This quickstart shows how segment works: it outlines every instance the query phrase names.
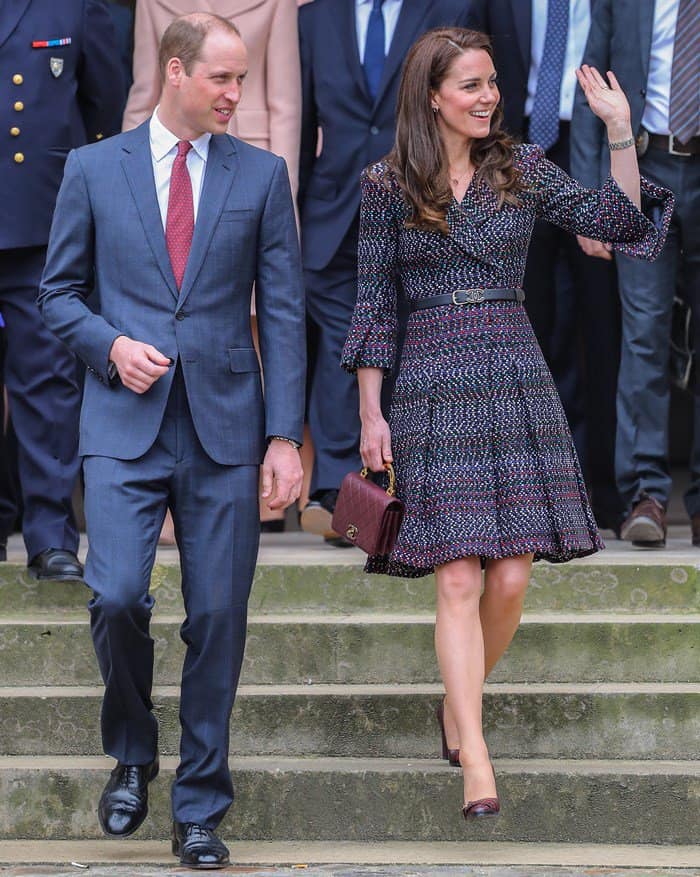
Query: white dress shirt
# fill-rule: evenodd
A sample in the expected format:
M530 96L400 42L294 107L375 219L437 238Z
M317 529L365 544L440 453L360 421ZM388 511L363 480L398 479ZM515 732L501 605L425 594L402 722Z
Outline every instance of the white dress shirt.
M560 94L559 119L568 121L572 119L575 91L577 82L575 72L582 60L590 26L590 0L569 0L569 24ZM531 60L528 81L528 94L525 106L525 115L529 116L532 111L544 46L548 13L548 0L532 0Z
M669 134L669 102L675 33L679 6L679 0L655 0L654 15L645 104L642 120L642 124L649 132L657 134Z
M361 63L364 63L364 57L369 19L373 4L373 0L356 0L356 28L358 49ZM385 25L385 57L388 53L402 6L403 0L384 0L382 8Z
M159 207L164 230L166 223L171 173L174 160L177 154L177 145L179 138L165 127L158 118L158 105L154 111L149 124L149 136L153 170ZM191 181L195 222L197 216L203 178L209 151L210 133L206 133L191 142L193 148L187 153L186 162Z

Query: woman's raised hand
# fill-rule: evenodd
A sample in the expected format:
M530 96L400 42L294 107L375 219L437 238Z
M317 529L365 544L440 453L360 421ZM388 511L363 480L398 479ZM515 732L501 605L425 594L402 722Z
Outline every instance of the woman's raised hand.
M612 71L607 71L608 83L596 68L585 64L576 71L577 78L592 111L598 117L609 127L613 126L616 130L621 130L624 126L629 127L631 118L629 105L625 95Z

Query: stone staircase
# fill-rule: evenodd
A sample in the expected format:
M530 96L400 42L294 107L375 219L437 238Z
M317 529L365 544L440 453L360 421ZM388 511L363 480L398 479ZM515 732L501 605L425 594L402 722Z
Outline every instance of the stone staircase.
M380 843L457 841L530 844L662 845L680 850L697 843L700 820L700 577L694 565L589 562L561 567L536 564L522 628L486 689L484 717L503 807L501 819L467 826L459 814L461 787L459 773L439 760L434 708L441 693L432 644L433 581L397 580L365 575L357 565L259 565L252 596L246 661L231 727L231 764L238 798L221 831L230 840ZM101 837L94 809L112 763L101 756L99 726L101 687L90 640L83 586L30 581L19 564L0 565L0 845L25 839L91 841ZM155 709L160 720L162 771L152 788L150 815L136 838L165 839L169 830L168 788L176 763L178 682L183 652L178 633L182 613L177 566L159 564L154 571L156 664Z

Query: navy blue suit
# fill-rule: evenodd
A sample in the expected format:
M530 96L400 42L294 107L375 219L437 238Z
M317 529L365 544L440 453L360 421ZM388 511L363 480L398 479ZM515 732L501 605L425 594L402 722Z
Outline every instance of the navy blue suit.
M69 149L117 132L120 126L119 109L123 89L112 25L105 6L96 0L16 0L0 5L0 79L3 97L0 113L4 147L0 154L0 309L7 324L7 351L5 377L12 418L18 440L18 466L24 505L23 531L29 559L47 548L77 549L78 537L70 499L79 468L77 453L80 394L73 355L45 328L35 304L56 196ZM31 46L49 40L70 41L58 46Z
M360 196L359 176L364 168L390 151L394 141L396 105L401 66L409 48L424 31L437 26L466 25L467 0L404 0L375 99L370 98L356 40L355 0L316 0L298 10L302 75L302 121L298 201L300 213L308 315L317 335L317 348L309 395L309 420L316 453L311 492L337 488L346 472L361 465L358 447L359 435L357 380L342 371L339 364L357 294L357 242ZM317 157L318 129L322 131L323 149Z
M166 507L172 511L180 553L186 620L180 632L187 647L181 688L181 759L173 789L174 819L215 828L234 798L227 761L229 720L243 657L248 601L258 546L258 467L264 455L266 436L279 435L302 441L305 368L303 294L296 224L286 165L281 158L226 135L211 137L191 250L180 290L175 284L156 194L147 121L138 128L70 154L56 207L39 305L47 323L86 363L88 368L81 419L89 548L84 578L95 594L90 604L94 643L105 685L102 725L104 751L126 764L148 764L157 753L157 723L150 707L154 649L148 628L154 600L149 591L151 569ZM120 333L151 344L174 361L173 367L140 396L109 377L108 360L112 344ZM254 283L265 391L251 334L250 300ZM85 301L99 288L100 312L94 314Z
M670 389L668 368L673 300L679 271L683 273L685 293L691 306L697 351L700 334L700 156L677 156L653 146L638 160L641 174L673 191L677 199L665 246L655 263L642 263L621 255L616 256L622 312L622 347L617 402L616 474L620 491L629 508L633 506L646 494L666 505L671 488L668 454ZM632 131L636 134L641 131L646 99L654 20L654 0L598 0L597 14L592 24L583 60L604 70L613 70L630 103ZM572 174L587 186L596 186L608 175L610 163L606 132L602 123L590 112L579 87L574 108L571 165ZM691 516L700 514L700 381L694 380L694 432L691 461L691 485L685 496L686 509Z
M548 223L540 221L535 224L529 248L524 285L526 292L526 308L541 347L558 387L576 443L598 523L602 526L618 526L622 513L622 504L614 485L615 394L620 342L620 322L614 266L609 262L584 256L573 236ZM518 140L527 141L529 121L525 114L531 58L532 30L532 0L471 0L469 19L470 26L488 33L492 40L504 112L504 127ZM558 139L546 156L569 173L570 167L569 124L561 121ZM591 0L591 17L597 16L597 0Z

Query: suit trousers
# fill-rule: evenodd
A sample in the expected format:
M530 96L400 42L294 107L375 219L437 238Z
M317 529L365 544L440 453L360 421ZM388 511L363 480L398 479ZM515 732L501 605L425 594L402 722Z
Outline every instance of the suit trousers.
M308 420L314 444L315 458L310 490L311 496L317 491L338 488L343 478L349 471L362 467L359 449L360 422L359 417L359 395L356 377L345 372L340 365L341 355L349 329L357 295L357 251L358 225L357 220L351 227L339 249L327 267L321 270L306 269L304 273L307 312L316 344L311 373L308 400Z
M669 366L672 308L678 275L682 271L687 300L692 308L696 351L700 337L700 156L680 157L650 148L640 160L640 172L654 182L673 191L676 197L676 204L665 246L656 261L652 263L617 255L617 261L622 307L623 341L617 400L618 421L616 455L616 471L619 490L630 507L645 493L666 504L670 493L671 481L668 458L670 389ZM694 433L690 464L691 484L684 498L689 515L700 514L700 384L696 376L694 388Z
M35 304L46 255L45 246L0 250L0 308L7 326L4 376L12 421L18 444L17 463L23 503L23 534L29 560L48 547L77 551L78 534L72 506L72 494L80 468L78 453L78 429L81 394L78 383L75 357L46 327Z
M157 440L147 453L134 461L92 456L84 459L86 494L85 506L89 541L85 580L94 593L89 605L94 646L105 687L101 721L103 746L106 753L127 764L147 764L157 755L158 729L152 710L153 644L148 628L155 601L148 589L159 535L166 508L171 508L180 555L185 618L179 633L186 647L181 686L180 718L181 732L180 761L172 791L173 818L216 828L234 798L228 762L230 717L244 654L248 600L258 551L258 466L223 466L212 461L201 447L191 417L183 378L178 366Z
M623 505L615 484L616 387L620 353L620 308L617 296L614 262L586 256L571 233L544 221L536 221L528 253L524 283L528 316L558 389L575 442L596 517L600 526L617 526L622 519ZM546 156L568 172L569 166L569 125L561 122L559 140Z

